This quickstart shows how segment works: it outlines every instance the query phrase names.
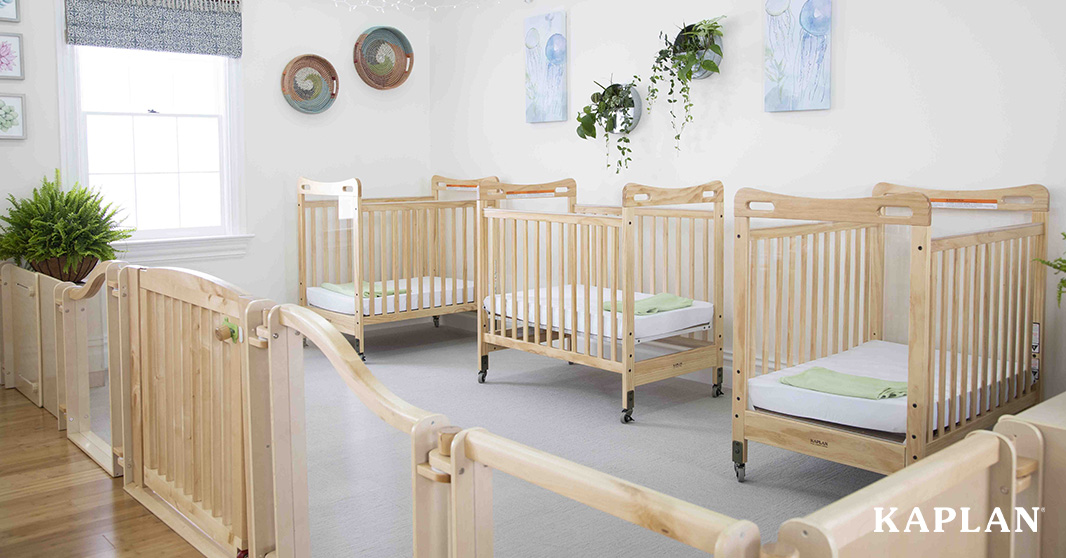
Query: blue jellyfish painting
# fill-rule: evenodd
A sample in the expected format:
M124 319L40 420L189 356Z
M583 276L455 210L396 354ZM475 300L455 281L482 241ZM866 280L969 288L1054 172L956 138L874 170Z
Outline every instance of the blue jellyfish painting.
M526 121L532 123L562 121L567 121L567 58L566 13L561 11L526 18L524 28L526 63L525 81L526 101Z
M830 0L765 0L766 21L764 71L764 106L766 111L774 112L828 109L831 104L830 46L832 9Z

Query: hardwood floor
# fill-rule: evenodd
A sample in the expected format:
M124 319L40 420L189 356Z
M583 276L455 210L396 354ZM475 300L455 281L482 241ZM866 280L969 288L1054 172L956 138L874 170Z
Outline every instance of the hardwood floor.
M0 389L0 556L7 558L38 557L104 557L117 556L200 557L199 553L123 490L122 479L112 479L58 431L56 419L46 411L36 407L15 390Z

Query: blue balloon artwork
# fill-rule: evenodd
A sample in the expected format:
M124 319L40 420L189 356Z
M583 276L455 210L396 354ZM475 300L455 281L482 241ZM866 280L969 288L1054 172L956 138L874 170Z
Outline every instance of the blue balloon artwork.
M568 112L567 75L566 69L567 59L566 12L560 11L526 18L524 31L526 62L525 80L526 102L526 121L532 123L543 122L566 121Z
M765 0L766 12L764 102L765 111L772 112L829 109L831 104L830 39L831 35L832 7L831 0Z

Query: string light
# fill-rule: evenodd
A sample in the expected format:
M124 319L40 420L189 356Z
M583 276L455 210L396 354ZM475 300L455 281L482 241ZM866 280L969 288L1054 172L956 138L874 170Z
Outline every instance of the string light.
M446 9L453 9L470 7L479 8L484 5L498 4L500 0L332 0L337 7L347 7L351 11L362 8L374 10L383 13L388 10L407 11L431 11L435 12Z

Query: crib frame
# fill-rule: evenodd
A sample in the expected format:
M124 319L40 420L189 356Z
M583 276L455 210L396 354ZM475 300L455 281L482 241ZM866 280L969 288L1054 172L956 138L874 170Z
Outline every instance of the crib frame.
M476 303L467 301L466 280L475 278L474 225L478 180L463 180L434 176L431 180L431 194L427 196L363 198L360 180L354 179L331 183L299 178L298 186L299 304L322 315L344 333L354 336L357 351L365 359L365 326L419 318L432 318L437 326L442 315L474 311ZM388 311L388 297L370 297L370 312L366 314L361 288L357 288L354 312L350 315L312 306L307 301L307 289L318 284L320 277L325 281L362 283L363 279L371 283L422 277L446 277L450 274L453 286L450 304L446 296L433 296L429 307L410 310L412 295L424 301L421 287L392 295L393 311ZM458 191L473 194L469 200L441 200L444 191ZM353 217L349 220L339 218L342 210ZM336 198L310 200L308 196ZM461 289L455 282L461 278L464 282ZM400 310L401 299L407 306Z
M1033 327L1044 323L1044 268L1032 260L1046 256L1047 188L1037 185L991 190L950 191L913 188L882 183L875 186L874 197L854 199L806 199L745 188L736 194L734 361L732 457L738 480L744 480L749 439L880 473L892 473L950 445L974 430L991 427L1000 416L1018 412L1040 401L1043 385L1038 372L1043 349L1038 342L1029 347ZM909 345L907 431L901 442L871 432L748 408L747 383L753 376L834 354L869 340L881 339L884 326L885 225L902 225L910 227ZM939 208L1030 212L1031 223L938 238L931 236L933 205ZM958 396L946 399L944 385L965 385L970 409L960 408ZM756 229L749 227L752 218L809 222ZM934 358L939 347L939 394L934 389Z
M630 184L623 189L622 207L576 205L576 182L570 179L548 184L519 185L482 182L478 207L478 315L479 383L486 382L489 352L511 348L618 373L622 376L622 423L632 422L636 387L709 368L716 376L711 395L721 394L723 353L722 342L724 232L723 187L718 181L692 187L672 189ZM710 298L713 284L713 332L687 330L662 341L686 348L682 351L639 361L635 359L634 291L647 288L645 263L651 263L651 292L673 287L675 293L699 298L696 284L702 279L704 301ZM612 331L622 315L622 341L604 343L601 336L568 334L563 326L566 316L560 313L560 327L541 328L539 292L542 282L550 293L557 267L559 286L569 283L574 301L582 288L587 301L592 289L610 288L612 298L620 291L622 300L613 300L610 321ZM499 208L500 201L533 196L567 198L567 213L538 212ZM506 310L495 308L497 293L505 304L504 294L535 291L533 326L518 317L512 295L512 319L506 317ZM658 283L658 251L657 222L663 218L663 282ZM714 204L711 210L663 207L689 204ZM576 304L570 304L570 322L575 332L578 319ZM583 319L590 332L593 314L586 303ZM553 303L548 296L547 323L554 323ZM598 312L599 332L605 332L603 312ZM647 218L651 218L651 234L645 234ZM702 255L702 267L697 266L696 251ZM646 240L651 242L650 255L645 252ZM487 311L480 301L490 300ZM560 255L552 260L558 244ZM557 227L558 243L552 240Z

